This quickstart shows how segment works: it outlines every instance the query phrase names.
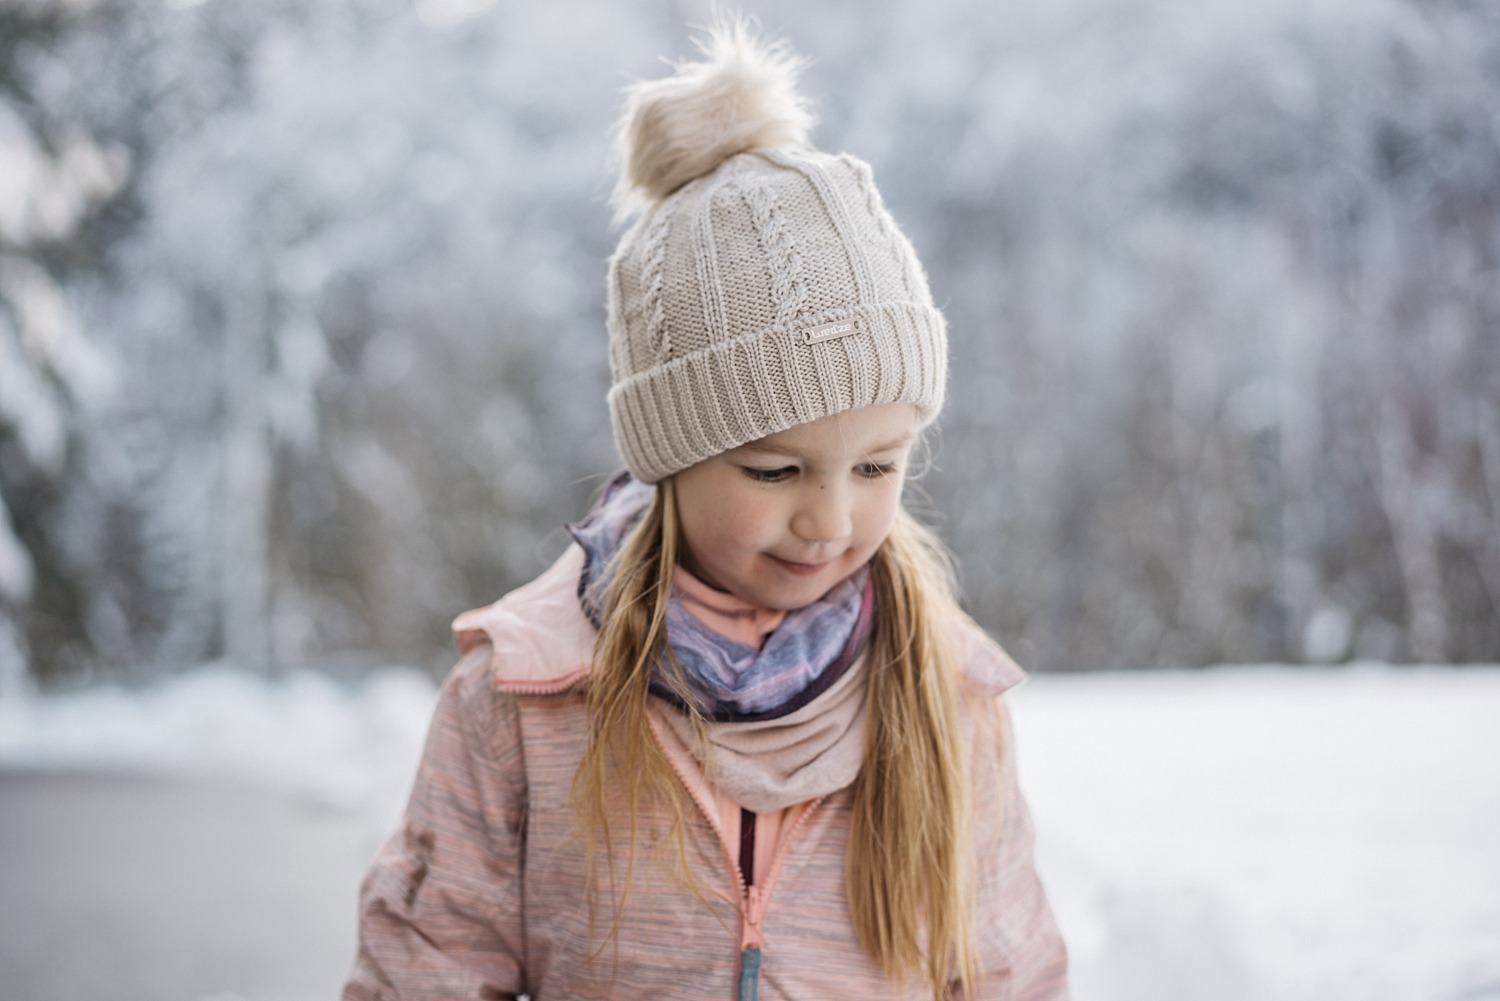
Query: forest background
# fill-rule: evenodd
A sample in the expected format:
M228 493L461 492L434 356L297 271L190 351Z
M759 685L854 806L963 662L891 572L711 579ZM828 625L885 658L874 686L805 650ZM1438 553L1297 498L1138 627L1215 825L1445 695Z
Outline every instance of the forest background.
M448 664L447 621L531 577L566 543L563 529L617 464L605 410L604 265L619 232L609 222L608 136L622 85L694 50L682 25L711 19L707 3L634 0L0 0L0 692L40 680L57 686L149 676L214 659L252 667ZM952 329L951 401L914 496L958 553L970 609L1029 668L1057 671L1279 661L1500 661L1500 7L1482 0L829 0L762 0L746 8L811 60L803 81L820 114L817 144L869 159L890 208L916 244Z

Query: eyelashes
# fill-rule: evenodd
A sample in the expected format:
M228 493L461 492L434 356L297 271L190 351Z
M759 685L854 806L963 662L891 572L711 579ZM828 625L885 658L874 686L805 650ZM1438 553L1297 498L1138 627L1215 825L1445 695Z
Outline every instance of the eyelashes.
M780 482L796 474L798 468L791 466L771 468L743 467L744 472L753 480L761 483L773 483Z
M741 469L751 479L759 483L777 483L786 481L798 474L799 469L795 466L772 467L768 468L745 466ZM877 463L868 461L854 467L854 474L867 479L877 479L896 474L900 466L894 462Z

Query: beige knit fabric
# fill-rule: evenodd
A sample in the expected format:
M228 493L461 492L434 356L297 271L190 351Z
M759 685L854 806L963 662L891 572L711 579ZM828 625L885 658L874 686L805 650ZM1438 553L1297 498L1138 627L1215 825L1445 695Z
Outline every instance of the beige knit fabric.
M609 402L616 442L630 471L650 484L707 458L804 422L849 409L881 403L910 402L926 424L942 406L946 375L946 329L914 251L883 205L867 164L853 157L796 148L758 150L735 155L645 212L624 236L610 264L608 313L613 379Z
M752 813L768 813L827 795L852 784L860 771L864 752L868 675L863 657L823 693L795 712L769 720L706 723L707 748L701 747L697 733L686 714L662 700L651 700L652 717L670 729L717 786Z

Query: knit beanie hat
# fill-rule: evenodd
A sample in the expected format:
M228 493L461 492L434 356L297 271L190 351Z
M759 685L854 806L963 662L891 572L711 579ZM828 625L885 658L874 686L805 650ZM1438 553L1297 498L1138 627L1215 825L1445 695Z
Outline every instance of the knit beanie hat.
M880 200L869 166L853 156L820 153L807 143L812 119L794 85L800 62L779 43L757 42L742 22L717 25L702 47L705 60L679 64L672 76L631 86L618 135L623 171L614 199L622 217L636 216L609 263L608 318L613 383L608 399L616 442L629 470L640 481L651 484L712 456L794 426L853 408L898 401L914 404L924 425L942 408L946 373L946 321L935 307L920 262Z

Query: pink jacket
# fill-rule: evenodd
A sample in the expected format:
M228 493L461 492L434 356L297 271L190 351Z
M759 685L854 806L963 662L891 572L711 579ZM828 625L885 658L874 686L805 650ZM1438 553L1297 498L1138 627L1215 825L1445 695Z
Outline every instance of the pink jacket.
M577 690L589 669L594 632L576 601L581 552L575 545L543 576L486 608L467 613L454 622L462 658L443 688L403 823L378 854L362 885L359 954L343 995L345 1001L530 998L553 999L639 998L656 1000L734 998L746 947L763 950L757 990L763 999L925 998L922 983L891 984L856 943L845 900L844 861L853 801L851 789L784 810L760 839L754 883L747 891L737 863L737 809L705 781L690 755L655 728L699 810L688 818L684 840L694 887L682 885L671 870L675 841L650 842L663 817L639 817L638 863L623 913L606 896L592 917L584 892L584 852L569 801L570 784L585 745L583 701ZM976 755L976 830L981 846L976 929L984 978L974 996L1009 1001L1050 1001L1067 998L1065 948L1033 866L1031 821L1017 787L1007 712L996 695L1025 676L996 645L971 628L962 639L969 654L965 703L976 740L1002 730L1004 753ZM618 916L617 935L605 937Z

